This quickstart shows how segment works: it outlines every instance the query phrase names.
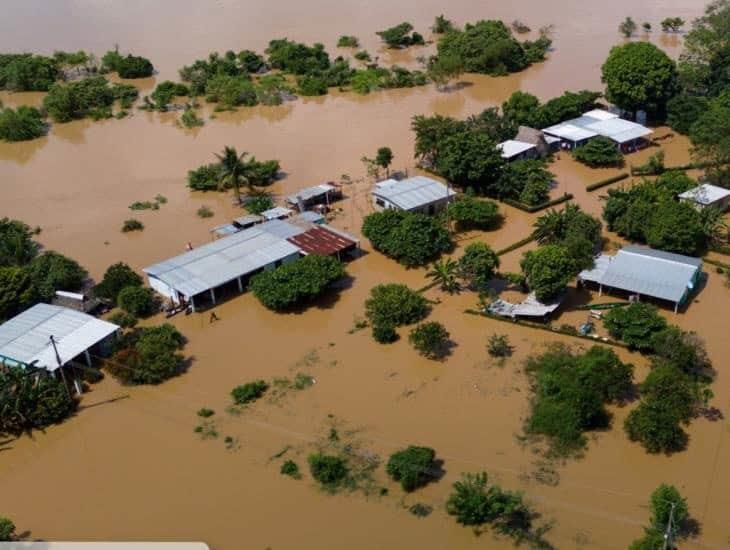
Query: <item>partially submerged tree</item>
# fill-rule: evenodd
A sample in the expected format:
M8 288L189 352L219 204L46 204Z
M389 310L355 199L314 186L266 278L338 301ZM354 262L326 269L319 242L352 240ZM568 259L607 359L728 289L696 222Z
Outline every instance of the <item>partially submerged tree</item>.
M141 277L125 263L119 262L107 268L102 280L94 289L96 296L102 298L109 300L111 303L116 304L119 293L123 289L131 286L138 287L142 285L143 281Z
M560 245L546 245L525 253L522 260L521 265L528 287L540 301L549 301L565 291L567 284L578 274L576 263L566 248Z
M633 35L637 28L636 22L628 15L619 25L618 30L625 38L629 38Z
M450 335L444 325L438 322L433 321L423 323L412 329L409 335L409 342L420 354L429 359L441 359L448 353L450 341Z
M12 142L32 140L46 135L48 129L42 118L40 111L34 107L24 106L20 106L16 109L8 108L3 108L0 103L0 140Z
M495 276L500 263L497 255L486 243L480 242L475 242L467 245L462 256L458 259L458 266L459 276L465 280L471 286L475 288L481 288L487 285Z
M423 45L425 42L422 36L417 32L413 32L413 25L407 22L403 22L395 26L376 33L389 48L396 48L407 47L413 45Z
M180 373L184 366L184 357L178 352L183 348L185 340L181 333L171 324L166 323L158 326L138 328L126 334L118 345L118 349L111 359L104 364L105 369L116 378L125 383L134 385L143 384L158 384Z
M399 482L404 491L411 492L425 485L435 478L435 463L436 452L431 448L411 445L406 448L391 454L386 466L386 472L394 481Z
M429 309L427 300L419 293L402 284L380 284L371 289L369 298L365 301L365 314L373 329L373 335L378 342L385 343L394 341L397 337L395 331L396 327L417 322L424 318L428 313Z
M606 137L599 136L589 140L586 144L576 148L573 152L573 157L578 161L593 168L608 167L620 167L623 163L623 155L614 141Z
M457 262L449 258L450 259L436 261L426 275L445 292L452 294L458 291L460 287L458 280L458 266Z

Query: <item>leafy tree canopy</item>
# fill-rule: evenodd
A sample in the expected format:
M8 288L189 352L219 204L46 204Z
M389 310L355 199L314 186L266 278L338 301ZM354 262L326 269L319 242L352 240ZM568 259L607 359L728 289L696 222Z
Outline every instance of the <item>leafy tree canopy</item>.
M25 53L23 54L0 54L0 90L6 90L18 92L27 91L47 91L61 75L56 59L43 56Z
M475 242L466 246L464 253L458 260L458 267L461 277L467 280L472 286L479 287L485 286L495 275L496 271L500 264L498 255L485 243L481 242Z
M414 323L424 318L428 313L429 309L427 300L419 293L402 284L380 284L371 289L369 298L365 301L365 313L373 328L373 332L376 340L382 343L393 341L396 337L394 329L399 326ZM378 338L379 334L385 338Z
M472 196L466 195L462 195L448 205L448 213L449 219L454 220L460 230L475 229L481 229L485 230L494 229L499 223L501 219L498 206L495 202L487 200L480 200Z
M422 45L425 43L423 38L418 32L413 32L413 25L407 22L403 22L395 26L376 33L389 48L394 48L407 47L413 45Z
M577 274L580 270L567 248L560 245L546 245L525 253L521 262L521 266L528 286L540 301L547 301L555 297L565 290L568 284Z
M171 324L166 323L158 326L138 328L125 335L117 345L118 350L105 365L107 371L122 382L133 385L144 384L158 384L180 373L184 365L184 357L178 352L184 346L185 340L181 333Z
M47 131L47 127L43 120L40 112L35 107L20 106L16 109L8 108L3 109L0 105L0 139L11 142L31 140L46 135Z
M117 72L121 78L132 79L150 77L154 72L154 68L151 62L146 58L129 54L125 56L121 55L117 50L110 50L102 58L102 71L110 71Z
M622 340L632 348L640 350L652 350L651 338L653 334L664 330L667 326L666 320L658 312L656 307L646 303L636 302L624 307L610 309L604 318L604 323L612 337Z
M394 481L399 482L404 491L411 492L420 487L425 485L433 479L434 462L436 455L435 451L431 448L411 445L392 454L389 459L386 466L386 472Z
M573 156L576 160L593 168L606 167L612 166L617 167L623 165L623 155L614 141L607 137L599 136L591 139L584 145L576 148L573 152Z
M444 325L438 322L433 321L420 324L412 329L409 335L409 341L418 352L425 357L431 359L438 359L444 357L448 352L449 341L450 335Z
M97 297L103 298L108 300L116 305L118 296L121 290L130 286L142 286L143 282L141 277L125 263L119 262L107 268L102 280L95 288L95 293Z

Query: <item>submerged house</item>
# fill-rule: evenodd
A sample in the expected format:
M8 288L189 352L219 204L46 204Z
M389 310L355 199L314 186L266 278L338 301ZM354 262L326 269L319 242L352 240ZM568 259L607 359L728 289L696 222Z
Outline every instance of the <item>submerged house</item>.
M623 152L628 152L634 150L645 143L646 137L653 133L651 129L637 123L622 119L618 115L602 109L594 109L577 118L571 119L549 127L542 130L545 134L560 139L562 144L568 148L573 149L585 144L594 137L601 136L612 139Z
M383 209L394 209L413 212L418 212L431 215L443 210L457 194L441 182L424 176L416 176L400 181L389 179L376 183L372 191L373 201L376 207Z
M540 130L525 126L520 126L517 134L515 138L498 144L497 147L500 150L502 158L509 162L517 160L533 159L547 155L558 147L560 143L560 138L548 135Z
M637 246L626 246L613 255L599 255L592 269L582 271L578 276L579 283L593 283L598 285L599 293L603 292L604 288L621 290L636 295L638 299L645 296L672 303L676 313L680 306L685 304L699 284L702 271L701 259Z
M291 206L303 212L317 205L324 205L327 207L334 201L338 200L342 197L342 193L341 189L330 182L302 189L296 193L287 197L286 202Z
M0 365L42 369L55 373L61 368L82 360L91 368L93 355L104 355L109 351L112 340L116 335L120 327L114 324L73 309L41 302L0 325ZM78 384L76 389L80 392Z
M678 195L679 201L690 203L699 210L710 207L718 208L723 213L730 207L730 190L706 183L682 193Z

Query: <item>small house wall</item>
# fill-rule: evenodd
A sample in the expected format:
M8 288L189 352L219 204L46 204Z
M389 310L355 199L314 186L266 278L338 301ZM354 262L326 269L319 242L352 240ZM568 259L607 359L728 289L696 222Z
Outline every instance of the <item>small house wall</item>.
M153 276L149 275L148 280L150 287L158 293L167 298L173 301L176 305L179 304L177 293L169 286L165 283L159 279Z

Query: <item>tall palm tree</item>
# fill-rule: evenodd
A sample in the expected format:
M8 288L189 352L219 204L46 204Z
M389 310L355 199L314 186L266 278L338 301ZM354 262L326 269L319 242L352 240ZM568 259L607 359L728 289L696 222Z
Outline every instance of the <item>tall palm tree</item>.
M427 273L427 277L431 278L434 282L439 284L442 290L451 294L459 290L460 286L457 279L458 271L458 266L457 262L451 259L441 260L434 263L431 270Z
M222 154L215 154L219 161L221 166L221 180L219 183L219 188L223 189L226 185L230 185L234 190L234 194L238 203L241 204L240 187L241 182L249 186L249 180L246 174L246 166L244 159L248 153L245 151L239 154L235 147L225 146Z

